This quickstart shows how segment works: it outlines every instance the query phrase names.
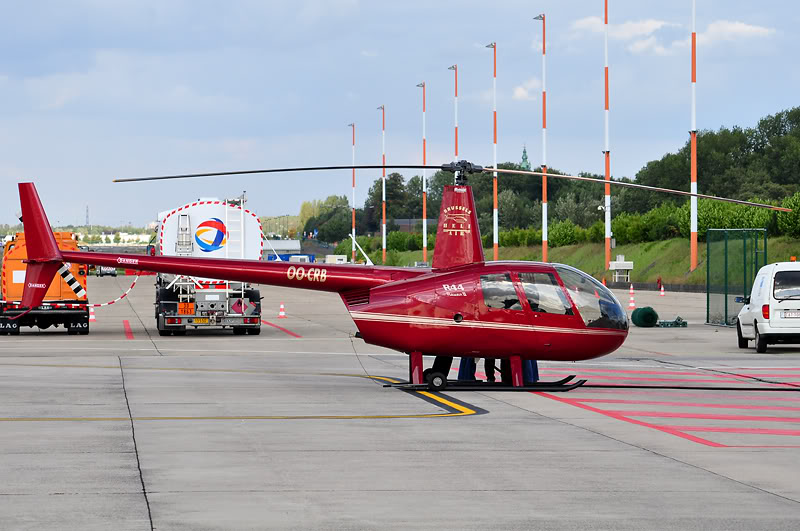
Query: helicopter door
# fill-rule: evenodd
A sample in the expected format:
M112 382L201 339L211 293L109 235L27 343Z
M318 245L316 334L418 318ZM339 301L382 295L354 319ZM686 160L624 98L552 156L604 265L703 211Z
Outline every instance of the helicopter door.
M536 329L536 341L543 351L550 352L559 348L559 340L564 334L560 330L571 328L583 328L583 322L580 317L576 315L554 273L544 271L542 272L525 272L517 274L530 313L528 315L529 321Z
M492 336L503 339L502 344L495 341L494 345L503 352L510 354L521 352L529 348L529 320L523 307L519 294L509 273L480 275L481 294L478 305L479 319L487 332L498 332Z

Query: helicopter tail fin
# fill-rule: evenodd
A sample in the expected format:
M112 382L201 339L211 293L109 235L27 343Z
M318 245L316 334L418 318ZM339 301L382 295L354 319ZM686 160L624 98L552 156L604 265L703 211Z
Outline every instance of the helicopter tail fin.
M63 261L62 255L58 247L48 220L35 187L33 183L19 183L19 189L23 223L26 234L27 259L26 274L21 305L29 310L40 305Z
M474 199L471 187L462 185L444 187L432 266L437 269L485 261L478 222L474 204Z

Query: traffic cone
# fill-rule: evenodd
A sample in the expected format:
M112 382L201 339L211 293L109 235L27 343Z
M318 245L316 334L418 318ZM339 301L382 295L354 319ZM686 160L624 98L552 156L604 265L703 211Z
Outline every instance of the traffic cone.
M602 281L603 286L607 286L605 276L604 278L603 276Z
M96 322L96 318L94 309L95 308L91 307L89 309L89 322Z
M280 306L278 318L280 319L284 319L287 318L285 311L285 308L283 303L281 303Z
M663 297L665 296L665 292L664 287L662 284L660 291L660 296Z
M628 309L630 310L634 310L636 307L634 298L634 294L631 287L631 290L629 300L629 304Z
M632 284L630 284L629 293L631 295L635 294L634 293L634 289Z

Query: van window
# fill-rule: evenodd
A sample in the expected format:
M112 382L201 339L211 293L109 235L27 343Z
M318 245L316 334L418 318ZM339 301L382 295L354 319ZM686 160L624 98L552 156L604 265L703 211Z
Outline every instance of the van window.
M493 274L480 276L481 285L484 301L487 307L493 309L523 310L511 279L510 274L506 273L504 274Z
M557 282L555 276L551 273L532 273L519 273L519 277L528 302L533 312L542 313L551 313L559 315L572 315L572 311L571 307L567 301L563 291Z
M773 290L774 298L779 300L786 299L793 299L800 298L800 271L780 271L775 274L774 281L774 286Z

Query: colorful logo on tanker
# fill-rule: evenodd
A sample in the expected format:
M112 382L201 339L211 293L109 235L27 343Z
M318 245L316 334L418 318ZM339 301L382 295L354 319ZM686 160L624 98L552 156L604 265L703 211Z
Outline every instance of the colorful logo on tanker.
M198 225L195 235L195 240L203 252L212 252L220 249L227 243L227 231L223 222L217 218L212 218Z

